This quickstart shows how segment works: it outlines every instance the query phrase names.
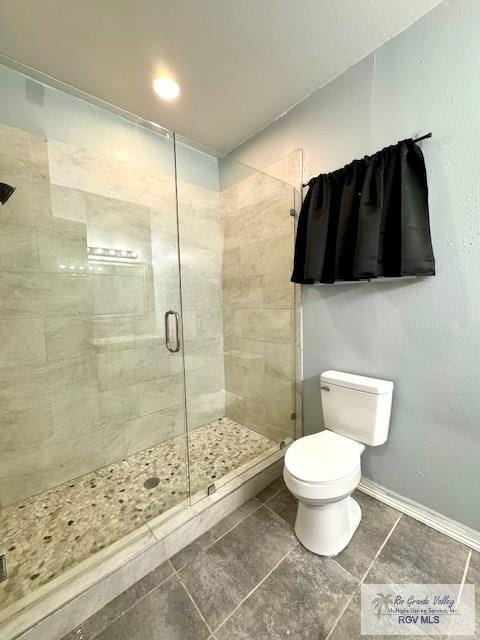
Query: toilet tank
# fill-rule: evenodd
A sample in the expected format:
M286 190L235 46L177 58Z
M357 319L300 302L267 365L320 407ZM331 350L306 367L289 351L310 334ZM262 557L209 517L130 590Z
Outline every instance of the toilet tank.
M393 382L331 370L321 374L321 395L325 428L364 444L372 446L382 445L387 439L389 429L393 388Z

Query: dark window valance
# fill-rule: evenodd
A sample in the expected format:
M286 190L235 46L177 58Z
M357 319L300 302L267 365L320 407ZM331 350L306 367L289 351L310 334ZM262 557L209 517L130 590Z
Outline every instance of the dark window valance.
M386 148L373 155L355 161L336 171L311 179L299 216L292 281L301 284L332 283L337 280L350 281L380 277L392 277L435 274L435 265L430 233L427 179L423 155L420 148L411 138Z

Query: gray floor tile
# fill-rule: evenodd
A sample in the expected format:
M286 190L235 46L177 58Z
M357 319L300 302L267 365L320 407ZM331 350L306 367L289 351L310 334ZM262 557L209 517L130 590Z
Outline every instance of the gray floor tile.
M195 600L210 626L215 629L225 618L291 548L298 544L289 525L262 506L231 531L199 555L178 574Z
M218 640L281 640L285 639L306 640L319 640L325 638L358 582L332 560L313 555L301 547L296 547L238 609L215 634Z
M475 584L477 588L476 593L478 612L480 615L480 553L476 551L472 551L471 560L470 558L469 568L467 573L465 582L468 584Z
M276 493L286 487L282 476L268 486L258 494L257 494L256 498L262 502L266 502L270 498Z
M473 551L465 580L466 584L475 584L475 602L476 624L476 630L475 639L480 639L480 553Z
M365 573L392 528L400 513L394 509L378 501L363 493L356 491L353 496L358 502L362 510L362 520L352 539L346 548L335 557L336 561L354 576L360 579Z
M81 633L76 629L63 638L63 640L91 640L110 625L142 598L162 583L173 574L173 569L169 562L165 562L156 569L148 574L125 591L84 622L80 627Z
M96 640L205 640L209 637L210 633L178 578L174 575L146 596L97 636Z
M365 583L439 583L452 584L461 582L468 554L467 547L407 516L403 515L366 578Z
M420 635L409 636L405 635L390 635L386 636L382 635L361 635L360 599L360 595L357 590L354 597L343 614L330 636L329 640L379 640L383 639L388 640L418 640L421 638L428 640L430 636Z
M178 571L192 560L204 549L212 544L243 519L261 505L257 499L252 499L230 514L194 541L171 558L171 562Z
M288 489L285 488L270 499L265 504L279 515L293 527L295 523L298 502L293 496Z

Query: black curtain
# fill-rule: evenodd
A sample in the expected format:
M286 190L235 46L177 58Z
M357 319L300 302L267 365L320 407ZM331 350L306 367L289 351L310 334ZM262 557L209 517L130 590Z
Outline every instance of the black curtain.
M386 148L373 155L355 161L336 171L312 179L301 209L297 231L292 281L300 284L332 283L337 280L350 281L380 277L392 277L435 274L435 265L430 234L427 179L423 155L419 146L409 139Z

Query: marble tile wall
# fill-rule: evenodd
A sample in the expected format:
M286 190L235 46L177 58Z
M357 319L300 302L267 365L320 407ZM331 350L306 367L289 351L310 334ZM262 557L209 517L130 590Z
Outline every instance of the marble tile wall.
M0 505L5 506L184 432L184 387L181 354L169 354L164 347L164 312L168 309L180 310L175 187L173 176L159 176L115 159L0 125L0 179L17 187L15 194L0 212ZM217 193L179 182L184 289L185 343L188 406L194 427L225 415L221 273L222 230ZM88 245L133 250L139 255L133 264L88 259Z
M178 187L179 226L184 332L184 341L188 429L194 429L225 415L225 381L223 348L222 279L223 226L220 214L219 194L182 181L180 176Z
M293 415L295 408L295 334L294 289L290 282L294 235L294 221L289 212L294 205L294 191L291 186L264 173L257 173L222 191L220 199L225 228L225 239L223 259L223 312L225 351L226 416L251 427L273 440L280 441L295 434Z
M161 176L121 161L0 124L0 178L18 188L0 212L0 424L3 445L0 449L0 505L10 504L184 432L185 419L182 354L169 354L164 347L164 314L167 309L180 310L175 184L173 176ZM293 220L289 215L294 190L283 182L259 173L220 193L178 180L178 201L188 428L193 429L226 415L277 441L292 435L293 383L295 376L294 293L289 281L293 242ZM88 258L88 245L133 250L139 255L134 263L108 262ZM272 174L283 178L292 174L292 161L272 168Z

